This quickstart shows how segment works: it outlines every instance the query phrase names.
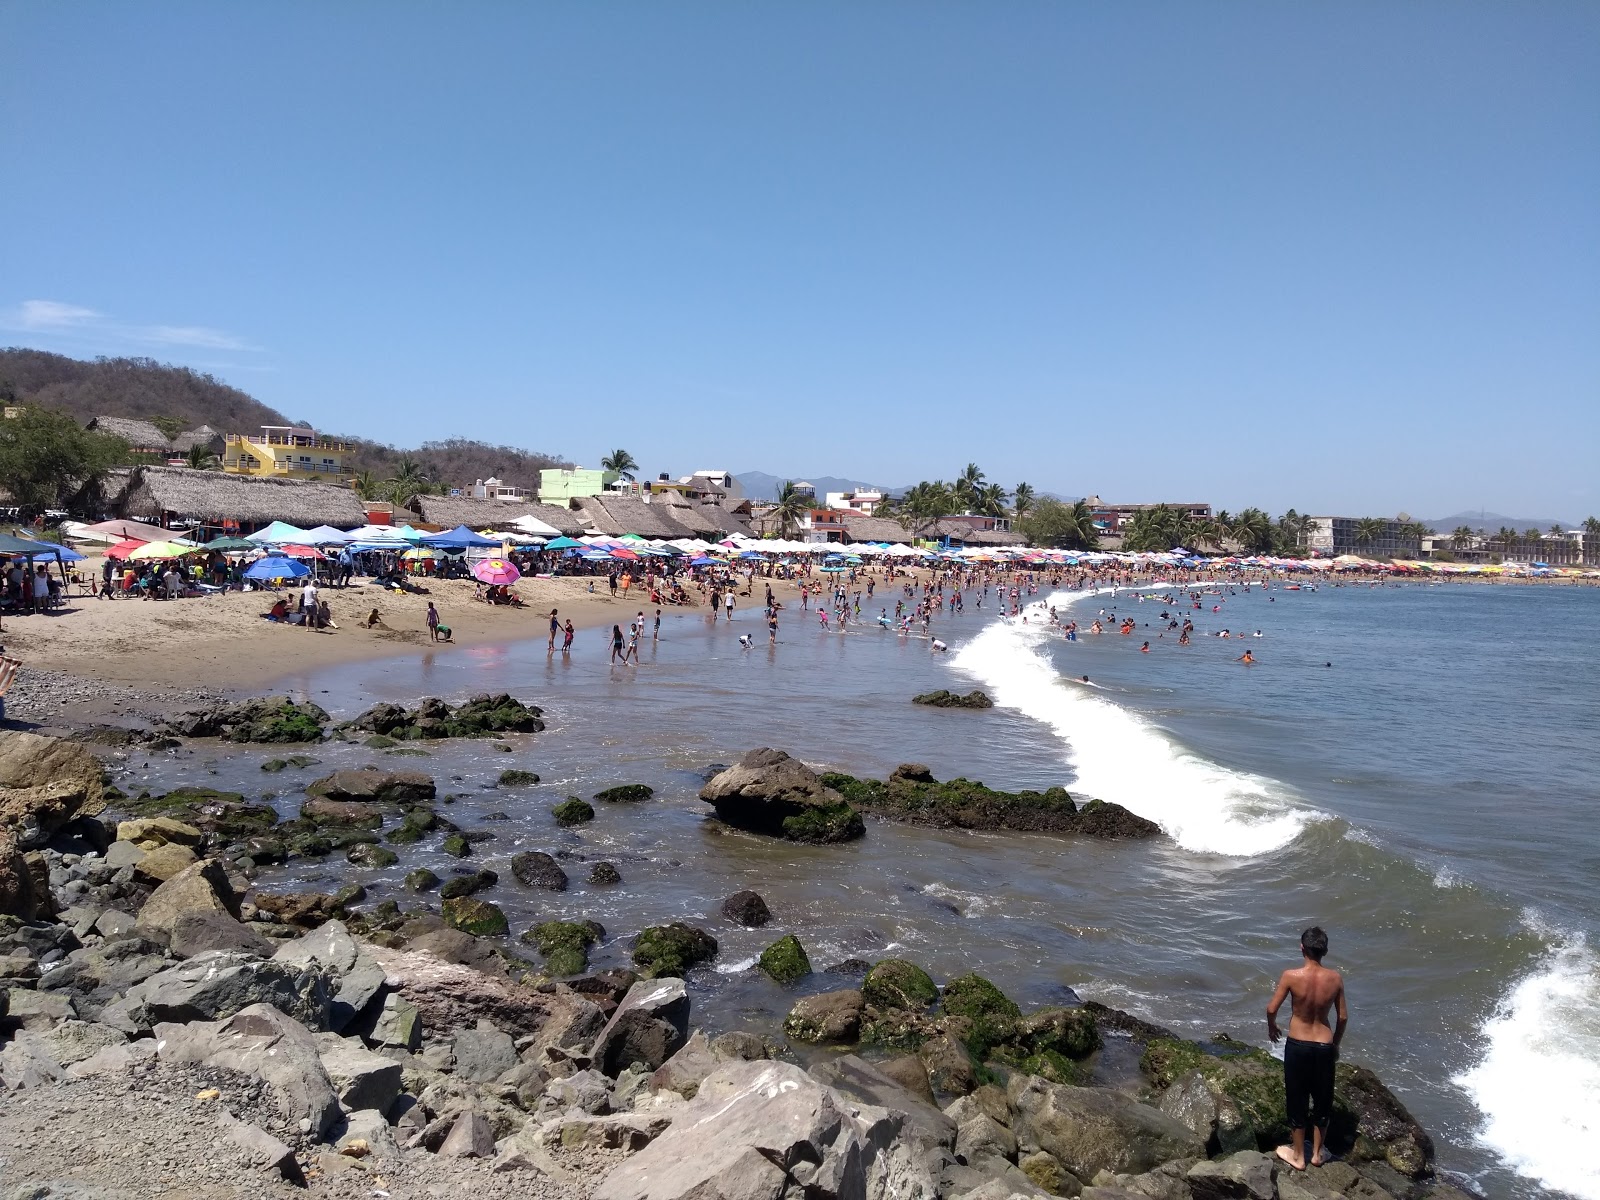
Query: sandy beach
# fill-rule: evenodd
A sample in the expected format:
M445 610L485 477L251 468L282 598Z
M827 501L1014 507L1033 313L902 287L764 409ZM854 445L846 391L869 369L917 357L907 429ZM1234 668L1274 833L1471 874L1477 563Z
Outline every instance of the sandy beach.
M612 600L604 577L523 578L514 589L525 602L523 607L494 606L475 600L473 581L424 579L427 595L396 592L358 580L348 588L322 589L338 629L314 631L262 619L278 593L240 592L170 601L75 597L54 613L6 618L0 645L28 668L143 688L203 687L221 690L261 690L280 677L310 665L334 665L397 655L424 646L443 655L467 647L547 636L548 611L554 607L581 632L623 623L647 605L639 590ZM430 645L425 614L431 600L454 635L451 644ZM772 579L774 593L785 604L798 595L796 582ZM755 596L738 595L740 609L761 605L766 580L758 580ZM84 578L98 578L99 559L82 563ZM665 612L710 614L704 602L693 609L669 608ZM364 622L374 608L381 624L369 630ZM298 592L287 588L281 594L293 603Z

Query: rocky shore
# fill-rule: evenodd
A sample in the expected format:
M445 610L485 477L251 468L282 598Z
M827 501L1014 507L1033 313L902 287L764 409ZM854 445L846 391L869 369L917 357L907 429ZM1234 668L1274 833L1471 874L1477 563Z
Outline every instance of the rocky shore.
M629 969L589 971L588 950L609 935L594 922L550 921L516 931L486 896L500 878L471 860L476 831L454 829L434 807L434 781L422 772L347 770L315 775L316 740L498 735L509 722L531 728L538 711L488 696L461 706L394 712L336 727L315 707L262 702L168 725L276 744L285 731L310 734L263 768L309 775L298 815L285 822L270 805L200 788L141 798L116 794L87 746L20 732L0 736L0 1195L40 1197L259 1196L307 1191L331 1197L476 1195L664 1200L1086 1196L1087 1200L1429 1200L1462 1195L1434 1172L1432 1141L1370 1070L1341 1065L1331 1165L1295 1174L1270 1155L1286 1134L1280 1064L1229 1038L1195 1043L1096 1003L1025 1011L976 973L938 981L907 959L814 965L795 936L776 937L755 967L794 993L782 1026L711 1033L695 1021L696 978L719 954L716 930L670 921L632 934ZM1014 821L1033 804L1073 835L1099 836L1066 793L998 793L903 767L884 783L818 775L780 751L759 750L707 782L713 808L779 836L852 824L919 803L943 819ZM258 886L260 868L293 855L348 857L353 868L440 834L459 843L463 866L446 881L408 876L411 900L371 902L357 881L334 893L278 893ZM516 886L560 891L568 879L556 858L532 851L510 860ZM747 890L722 903L723 920L756 928L772 919L763 898ZM594 797L598 804L640 803L650 789L620 784ZM573 822L593 818L594 806L576 797L561 806Z

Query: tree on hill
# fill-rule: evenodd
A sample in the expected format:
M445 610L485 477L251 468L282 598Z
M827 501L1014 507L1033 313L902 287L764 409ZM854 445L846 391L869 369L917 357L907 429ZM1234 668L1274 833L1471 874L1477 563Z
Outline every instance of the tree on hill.
M61 506L79 514L94 514L99 506L106 472L128 460L129 448L123 440L84 428L69 415L43 407L29 405L19 416L0 421L0 487L9 492L13 503L27 514Z

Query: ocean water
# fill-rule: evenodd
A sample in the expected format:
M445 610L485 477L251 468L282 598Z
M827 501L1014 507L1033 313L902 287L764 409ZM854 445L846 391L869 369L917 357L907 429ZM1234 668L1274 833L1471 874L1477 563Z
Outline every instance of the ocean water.
M1198 1037L1223 1030L1265 1046L1263 1008L1279 969L1295 962L1298 930L1316 922L1331 932L1330 962L1346 972L1352 1016L1345 1057L1373 1065L1437 1139L1440 1162L1496 1198L1556 1194L1600 1198L1600 1163L1576 1151L1600 1134L1600 966L1591 942L1600 914L1594 731L1600 727L1600 653L1592 636L1600 589L1411 585L1298 591L1220 588L1196 610L1129 595L1042 593L1033 599L1089 623L1101 609L1137 621L1134 637L1109 633L1068 643L1036 607L1025 624L974 610L935 622L949 654L872 627L829 633L789 612L777 647L765 645L758 612L741 612L732 627L674 614L638 666L609 668L601 632L583 633L570 660L546 657L543 639L301 674L287 688L346 716L377 700L507 690L545 707L550 729L499 753L483 743L437 744L424 759L329 745L306 772L262 775L263 753L210 749L126 760L124 786L167 786L183 778L275 797L291 816L298 788L324 770L373 762L434 773L456 823L493 832L477 860L493 867L520 849L548 849L568 863L569 891L532 894L503 876L491 894L519 928L550 917L592 917L608 928L596 962L625 961L628 939L643 925L681 918L712 926L723 947L716 966L691 981L700 1019L720 1029L776 1022L794 997L748 969L765 943L794 931L820 970L802 990L841 986L820 969L843 958L905 953L942 978L977 969L1027 1005L1096 998ZM904 760L1011 789L1065 783L1077 794L1114 800L1160 823L1167 836L1137 845L870 825L866 839L841 847L799 847L724 829L695 796L707 768L759 745L776 745L811 763L880 777ZM652 784L652 801L600 808L591 826L556 829L550 805L621 781ZM716 917L721 898L745 886L761 891L776 915L766 931L737 930ZM908 698L931 687L984 687L997 703L987 712L921 709ZM396 894L409 867L460 868L430 843L403 849L399 867L366 878L373 895ZM330 886L351 871L344 863L291 865L295 885ZM1191 647L1162 636L1162 608L1198 626ZM538 771L538 788L496 789L494 779L509 765ZM587 861L616 862L621 886L589 886ZM1222 627L1262 637L1212 637Z

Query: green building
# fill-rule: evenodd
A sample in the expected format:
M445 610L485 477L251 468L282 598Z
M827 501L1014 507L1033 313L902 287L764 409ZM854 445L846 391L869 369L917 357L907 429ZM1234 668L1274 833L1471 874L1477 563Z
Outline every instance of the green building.
M571 500L604 495L620 476L618 472L580 468L568 469L555 468L540 470L539 500L544 503L559 503Z

